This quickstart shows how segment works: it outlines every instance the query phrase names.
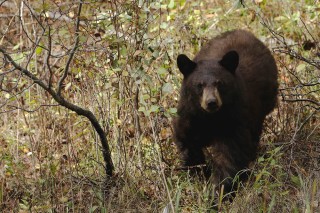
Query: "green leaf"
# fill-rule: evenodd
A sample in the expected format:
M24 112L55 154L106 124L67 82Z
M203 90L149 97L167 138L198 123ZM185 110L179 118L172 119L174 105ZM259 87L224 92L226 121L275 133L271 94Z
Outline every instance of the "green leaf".
M306 66L306 64L302 63L300 64L296 67L296 72L298 72L298 73L304 70L305 70Z
M70 81L69 83L67 83L65 87L65 91L69 90L72 84L71 83Z
M37 55L40 55L42 52L43 48L39 46L38 46L35 51Z
M171 83L165 83L162 88L162 93L165 94L169 94L173 92L173 87Z
M169 108L169 112L172 114L176 114L177 112L177 108Z
M140 106L138 110L140 112L145 112L145 107L144 106Z
M82 43L87 42L87 38L88 39L86 36L80 35L79 37L79 41Z
M157 50L153 52L152 55L154 58L160 57L159 56L159 51Z
M157 70L157 72L158 74L163 75L167 73L167 70L165 68L161 67Z
M155 105L152 105L150 109L150 112L157 112L159 110L159 106Z
M59 201L63 203L69 202L68 201L69 199L67 198L69 197L63 196L59 198Z
M17 44L11 49L13 50L17 50L23 43L24 42L21 42Z
M301 186L301 182L299 177L297 176L291 176L291 180L293 184L294 183L297 187L300 187Z
M95 210L100 206L94 206L90 208L89 212L91 213L95 212Z
M122 57L126 57L127 55L127 48L124 46L123 46L120 51L120 53Z
M278 153L281 149L283 147L279 146L281 147L276 147L274 150L274 154Z
M170 0L169 5L168 3L168 8L171 9L173 9L175 5L175 4L174 0Z
M187 0L180 0L179 3L182 8L185 4L187 2L185 1Z
M57 165L53 164L50 164L50 170L53 175L55 175L57 171L58 168Z
M168 23L164 22L162 22L160 26L161 29L167 29L168 25Z
M259 157L258 160L259 163L264 161L266 160L262 157Z
M282 21L287 20L287 17L283 16L277 16L279 17L275 17L274 20L277 21Z

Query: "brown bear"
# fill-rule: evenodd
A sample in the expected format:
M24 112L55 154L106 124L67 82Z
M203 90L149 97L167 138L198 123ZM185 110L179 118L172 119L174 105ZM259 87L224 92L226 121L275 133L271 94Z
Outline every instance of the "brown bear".
M277 76L277 67L274 59L267 47L251 33L243 30L233 30L225 33L209 41L191 61L186 55L179 55L177 59L177 65L184 78L182 83L180 99L178 107L178 115L174 121L174 130L175 142L181 154L184 165L190 167L197 165L205 165L208 160L205 156L204 149L209 147L211 151L211 165L210 170L215 184L223 184L225 193L235 189L232 179L242 171L247 169L250 162L255 160L260 136L266 115L272 111L276 104L278 87ZM238 177L243 181L246 177L246 172Z

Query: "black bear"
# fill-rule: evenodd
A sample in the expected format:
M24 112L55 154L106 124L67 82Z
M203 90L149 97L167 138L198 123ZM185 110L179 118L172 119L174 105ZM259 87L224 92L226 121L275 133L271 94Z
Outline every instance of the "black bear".
M223 184L225 192L229 192L234 189L232 185L232 180L241 170L246 170L250 162L255 160L259 141L266 115L272 111L277 102L277 94L278 88L276 63L268 48L251 33L243 30L233 30L225 33L209 41L191 61L186 55L179 55L177 59L177 65L183 76L180 99L178 107L178 115L174 121L174 130L175 142L181 154L184 165L189 167L206 163L204 149L209 147L211 151L211 162L210 172L216 184ZM246 175L239 175L240 179L245 179Z

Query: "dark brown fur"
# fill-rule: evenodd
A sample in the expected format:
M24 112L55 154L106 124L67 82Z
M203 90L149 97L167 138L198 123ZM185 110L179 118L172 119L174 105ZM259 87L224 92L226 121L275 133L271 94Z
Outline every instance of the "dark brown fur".
M259 140L262 130L263 122L267 114L271 112L277 103L277 69L275 61L267 47L252 34L243 30L235 30L223 34L213 39L201 49L192 61L182 54L178 58L178 66L184 77L181 90L181 95L178 110L178 116L174 122L175 141L180 151L185 166L192 166L206 163L206 158L202 149L209 147L212 155L212 169L216 183L224 183L227 191L233 190L231 180L240 171L246 169L251 161L255 160ZM211 91L218 89L222 102L222 107L217 105L214 95L208 96L212 99L204 101L202 95L204 90ZM240 176L240 179L245 179L245 176Z

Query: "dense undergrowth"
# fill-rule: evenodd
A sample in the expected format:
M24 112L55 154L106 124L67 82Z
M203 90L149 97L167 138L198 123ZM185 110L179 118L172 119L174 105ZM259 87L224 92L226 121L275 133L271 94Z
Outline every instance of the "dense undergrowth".
M271 49L278 64L280 89L278 106L266 120L258 159L252 165L252 173L249 180L239 190L233 203L219 203L219 211L224 212L320 212L320 133L319 129L320 71L319 25L320 2L309 0L279 1L275 0L269 1L262 0L244 1L244 6L237 1L216 0L212 1L165 0L157 1L139 0L135 1L85 1L82 9L80 27L80 44L71 65L62 93L71 102L89 109L95 114L106 131L115 169L115 176L106 180L99 139L87 119L57 105L48 93L24 76L16 72L8 72L12 67L2 58L0 66L0 210L4 212L161 212L165 207L173 212L205 212L209 209L214 188L203 181L190 178L187 172L180 169L178 154L173 142L171 121L175 115L181 80L175 61L178 54L184 53L192 58L208 39L225 31L240 28L250 30ZM0 5L1 18L0 45L10 52L13 58L41 79L46 80L49 72L53 73L53 83L57 83L75 39L74 27L78 1L24 1L4 1ZM49 44L54 57L50 57L51 71L46 67ZM38 37L38 46L34 46Z

